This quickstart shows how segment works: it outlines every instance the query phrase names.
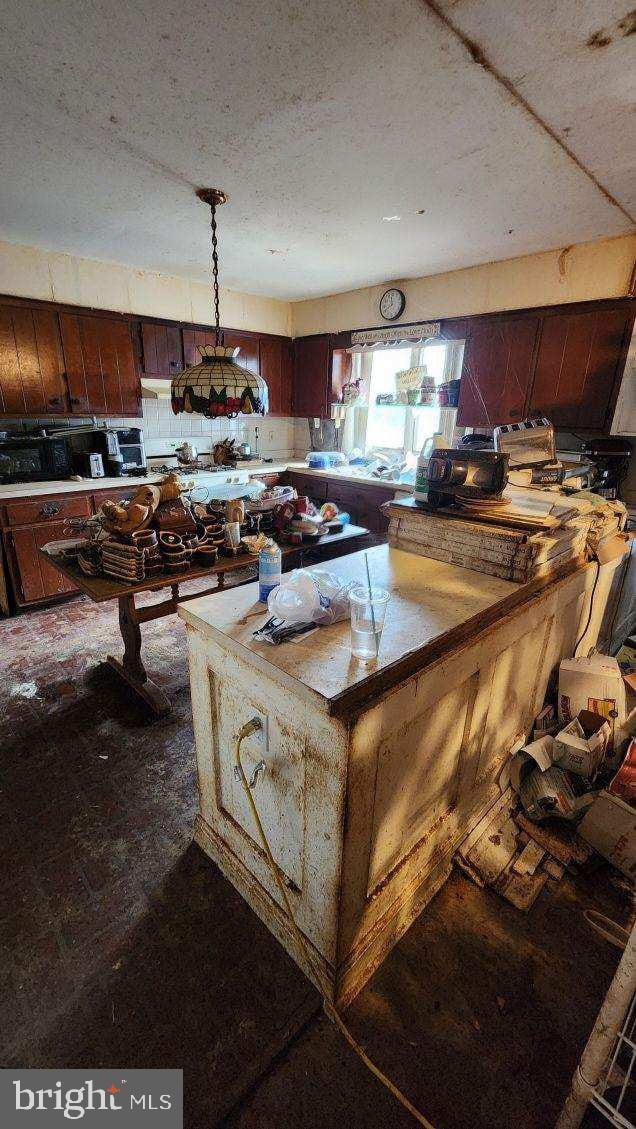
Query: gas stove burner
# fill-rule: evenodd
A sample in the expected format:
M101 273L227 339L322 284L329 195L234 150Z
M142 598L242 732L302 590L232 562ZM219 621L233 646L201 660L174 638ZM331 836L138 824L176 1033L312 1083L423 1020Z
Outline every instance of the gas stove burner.
M202 472L207 473L222 473L235 472L237 467L231 464L223 465L208 463L198 463L192 466L163 464L151 468L155 473L168 474L176 472L186 476L191 475L195 475Z

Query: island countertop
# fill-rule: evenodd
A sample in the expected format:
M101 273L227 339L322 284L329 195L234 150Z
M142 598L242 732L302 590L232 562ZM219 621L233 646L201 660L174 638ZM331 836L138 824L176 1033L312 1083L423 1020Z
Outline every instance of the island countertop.
M536 585L518 584L382 545L367 551L373 583L389 589L391 596L377 660L365 665L350 654L350 625L346 620L277 646L255 641L252 632L268 617L265 607L259 617L256 584L191 601L179 608L179 615L193 628L213 638L215 642L263 672L274 676L298 696L306 698L328 714L343 715L381 693L475 635L537 590ZM356 552L321 566L344 581L365 582L364 552Z

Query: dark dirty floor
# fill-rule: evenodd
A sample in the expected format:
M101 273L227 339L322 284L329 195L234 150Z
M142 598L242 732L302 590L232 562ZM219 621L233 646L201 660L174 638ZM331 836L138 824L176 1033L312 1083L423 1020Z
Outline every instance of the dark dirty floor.
M3 665L0 747L0 844L3 880L0 889L0 1066L36 1067L168 1066L185 1068L186 1129L224 1125L239 1129L285 1125L303 1128L409 1126L414 1122L363 1066L322 1014L316 992L220 872L191 842L196 794L184 627L175 616L145 627L147 665L172 696L176 708L168 721L152 723L100 660L109 650L119 651L115 609L80 599L0 624ZM553 1126L577 1059L617 961L618 953L589 929L582 912L593 906L624 922L628 909L601 867L545 891L527 916L455 872L348 1010L348 1023L366 1049L438 1129L509 1129Z

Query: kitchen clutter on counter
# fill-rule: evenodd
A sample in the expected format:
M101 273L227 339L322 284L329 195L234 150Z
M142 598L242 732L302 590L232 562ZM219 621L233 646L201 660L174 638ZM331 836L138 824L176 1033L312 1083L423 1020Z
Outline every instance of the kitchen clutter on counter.
M385 589L372 585L367 554L365 553L366 584L353 579L344 583L333 574L321 569L295 569L283 581L279 573L278 582L267 590L259 573L259 598L261 602L267 601L269 619L252 633L255 639L276 645L322 626L329 626L350 617L351 627L351 653L354 658L366 663L378 657L380 642L390 595ZM262 558L269 551L264 548Z
M329 502L318 511L306 496L299 497L294 487L248 483L245 497L223 497L206 500L207 490L182 479L175 471L156 484L141 484L128 501L105 501L93 517L68 520L68 533L75 535L63 541L52 542L44 548L50 555L74 561L84 574L93 577L104 576L133 583L183 573L190 568L205 569L224 557L246 557L246 565L253 562L267 547L278 543L300 546L341 531L350 518ZM244 490L243 485L221 484L232 489L235 494Z

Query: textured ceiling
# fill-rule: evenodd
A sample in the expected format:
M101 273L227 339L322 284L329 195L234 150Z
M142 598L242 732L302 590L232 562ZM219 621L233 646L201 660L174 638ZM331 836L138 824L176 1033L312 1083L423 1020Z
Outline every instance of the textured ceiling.
M3 0L0 44L3 102L1 118L0 238L200 278L206 277L209 249L206 209L192 197L193 184L221 185L232 197L220 213L221 283L231 288L293 299L339 291L396 278L428 274L629 231L630 222L527 114L422 0L183 0L55 0ZM633 86L635 37L625 34L627 5L598 0L440 0L439 7L468 35L627 210L635 211ZM588 46L588 40L602 28L607 45Z

